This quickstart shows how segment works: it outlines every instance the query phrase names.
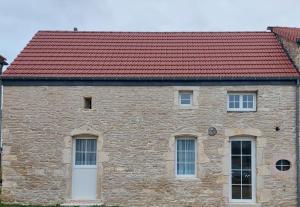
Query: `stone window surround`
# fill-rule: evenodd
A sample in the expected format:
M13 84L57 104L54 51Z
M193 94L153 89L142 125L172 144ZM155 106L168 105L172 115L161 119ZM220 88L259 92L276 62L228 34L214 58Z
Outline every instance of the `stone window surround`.
M182 132L174 133L169 139L169 144L167 158L167 173L168 177L175 179L182 180L196 180L200 179L201 175L201 170L199 169L200 163L203 163L208 162L207 156L205 154L203 144L203 140L206 138L202 136L202 133L200 133L193 131L180 131ZM195 138L196 140L196 164L195 168L196 168L195 172L195 176L177 176L176 173L176 140L177 138L181 138L183 137L188 137Z
M187 86L175 86L174 89L174 103L175 109L197 109L199 105L199 87ZM180 102L179 98L180 98L179 94L182 90L182 92L189 91L193 92L192 93L192 104L187 106L181 105L180 106L179 100Z
M105 155L103 149L103 133L95 130L90 127L86 126L84 126L77 129L74 129L70 134L70 135L64 138L64 139L63 162L65 166L66 184L66 190L65 194L66 202L72 202L72 180L73 158L73 142L75 138L78 138L82 136L87 137L96 138L97 140L97 186L96 199L97 201L101 201L102 184L102 179L103 169L102 164L105 160Z
M257 104L258 90L227 90L226 99L227 112L257 112ZM247 108L245 109L241 108L237 109L233 109L229 108L229 95L232 95L230 94L237 95L241 95L239 96L246 95L254 95L253 104L253 109L249 109ZM239 103L242 104L242 102Z

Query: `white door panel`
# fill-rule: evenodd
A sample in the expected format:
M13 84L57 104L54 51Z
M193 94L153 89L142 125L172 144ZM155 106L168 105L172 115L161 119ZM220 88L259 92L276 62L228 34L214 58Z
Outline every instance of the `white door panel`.
M94 168L73 168L73 176L72 180L73 184L72 198L74 199L85 200L95 200L96 198L96 189L97 183L96 185L97 170Z

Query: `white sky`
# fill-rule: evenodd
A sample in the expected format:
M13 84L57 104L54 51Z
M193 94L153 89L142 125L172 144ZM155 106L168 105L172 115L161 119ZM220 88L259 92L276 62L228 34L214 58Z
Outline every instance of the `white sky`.
M0 0L0 54L7 57L9 64L38 30L71 30L76 26L79 30L114 31L227 31L266 30L266 26L285 26L300 27L300 0Z

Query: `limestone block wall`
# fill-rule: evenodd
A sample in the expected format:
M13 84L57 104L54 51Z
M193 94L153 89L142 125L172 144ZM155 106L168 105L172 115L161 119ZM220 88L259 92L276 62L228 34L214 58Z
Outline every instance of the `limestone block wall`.
M3 181L2 198L4 202L10 202L40 204L50 204L63 203L70 199L72 149L70 145L73 135L90 132L94 136L99 136L101 140L98 181L98 199L108 205L135 206L228 206L229 190L229 137L240 135L250 135L256 138L256 161L257 165L256 186L257 204L268 207L281 206L296 206L295 122L295 86L281 86L261 85L259 86L206 86L188 87L196 92L196 106L189 109L181 109L176 103L176 91L186 87L174 86L9 86L4 86L3 131ZM175 177L174 136L187 134L197 136L197 177L192 179L179 179ZM247 112L243 113L227 112L226 103L227 91L257 91L257 112ZM292 164L291 170L282 172L276 170L275 163L279 159L289 159ZM92 97L93 109L83 110L83 100L84 96ZM216 136L208 136L207 129L213 126L218 130ZM276 126L280 127L279 131L274 130Z
M299 71L300 69L300 45L299 45L295 42L288 40L280 36L278 36L278 37L282 43L282 44L286 50L290 57L293 61L294 63L298 68Z

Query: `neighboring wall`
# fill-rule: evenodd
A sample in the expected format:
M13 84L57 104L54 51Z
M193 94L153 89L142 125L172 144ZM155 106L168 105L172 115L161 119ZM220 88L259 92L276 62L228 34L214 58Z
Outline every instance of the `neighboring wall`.
M228 200L229 162L229 137L236 135L256 135L257 155L257 202L267 207L280 206L296 206L295 121L295 86L212 86L192 87L198 94L198 105L193 109L179 109L175 99L178 88L170 86L118 87L109 86L105 87L78 87L41 86L37 87L5 86L4 93L3 139L4 143L3 170L3 193L2 198L4 202L11 202L45 204L64 203L70 196L70 161L69 138L74 131L87 128L102 134L103 144L100 164L101 170L101 179L99 199L108 205L117 204L123 206L225 206ZM174 135L191 134L198 136L198 158L197 179L178 179L174 177ZM228 113L226 109L226 91L246 91L258 91L258 112L236 113ZM291 170L282 172L276 170L275 163L279 159L289 159L292 163ZM90 112L83 109L83 96L93 96L93 108ZM207 131L210 126L216 127L218 133L214 136L208 136ZM276 125L280 127L280 131L275 130Z
M283 37L277 35L282 44L286 50L288 54L294 63L297 67L300 72L300 45L293 41L288 40Z

